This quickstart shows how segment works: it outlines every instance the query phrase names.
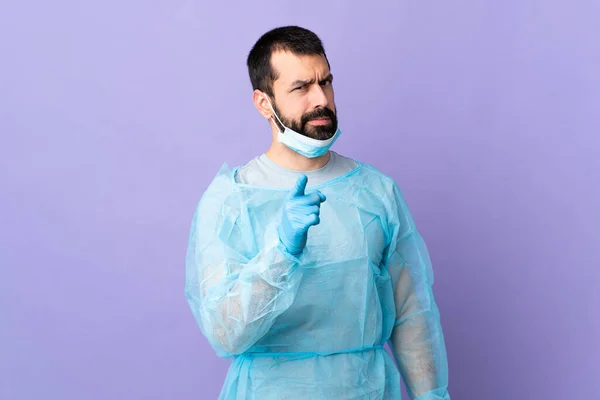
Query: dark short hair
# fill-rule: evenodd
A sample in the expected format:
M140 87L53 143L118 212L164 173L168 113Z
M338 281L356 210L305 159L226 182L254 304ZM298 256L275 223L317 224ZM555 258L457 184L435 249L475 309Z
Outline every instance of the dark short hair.
M279 51L288 51L296 55L322 55L327 60L323 44L319 37L310 30L296 26L286 26L273 29L262 35L252 48L247 59L247 64L249 75L253 90L260 90L272 96L273 94L273 82L278 78L277 73L273 68L271 64L271 57L274 52Z

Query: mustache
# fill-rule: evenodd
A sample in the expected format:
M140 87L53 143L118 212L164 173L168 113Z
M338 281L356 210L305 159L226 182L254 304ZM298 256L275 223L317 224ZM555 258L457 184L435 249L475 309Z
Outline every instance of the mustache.
M310 112L303 115L301 119L301 125L303 126L309 121L314 119L319 118L327 117L333 121L335 120L335 113L331 110L328 108L319 108L315 110Z

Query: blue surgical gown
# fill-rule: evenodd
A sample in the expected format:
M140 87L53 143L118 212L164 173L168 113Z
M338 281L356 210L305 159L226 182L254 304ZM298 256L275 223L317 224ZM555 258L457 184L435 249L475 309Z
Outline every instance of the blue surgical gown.
M328 399L401 399L400 376L404 379L411 399L426 400L449 400L447 359L439 312L432 293L433 275L426 245L417 231L406 203L396 183L371 165L358 163L358 167L348 174L324 184L307 188L322 191L328 199L321 206L319 225L310 228L306 248L297 258L283 252L277 236L277 226L287 191L240 184L235 181L236 170L224 165L201 197L193 217L186 260L185 294L198 325L218 356L232 359L219 399ZM387 342L398 365L383 347Z

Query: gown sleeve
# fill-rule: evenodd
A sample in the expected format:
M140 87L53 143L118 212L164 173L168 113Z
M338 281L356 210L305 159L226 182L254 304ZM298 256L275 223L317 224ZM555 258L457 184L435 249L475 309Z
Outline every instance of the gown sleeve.
M448 391L448 362L439 313L432 290L434 278L431 263L426 245L416 228L406 202L399 188L395 184L389 224L391 239L386 257L387 268L391 276L394 289L394 301L396 309L395 325L390 340L390 346L411 399L416 400L451 400Z
M185 295L194 317L202 332L218 355L224 358L243 353L267 333L277 317L290 307L295 297L301 276L298 259L284 251L276 233L276 217L270 226L266 226L262 245L258 244L252 228L251 212L239 193L235 194L227 177L217 177L202 197L194 213L191 226L186 257Z

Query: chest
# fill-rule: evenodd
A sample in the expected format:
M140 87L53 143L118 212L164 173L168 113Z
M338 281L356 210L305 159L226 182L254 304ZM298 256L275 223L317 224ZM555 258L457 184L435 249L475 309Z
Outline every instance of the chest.
M375 201L367 208L359 205L351 199L339 197L323 202L320 212L320 224L309 229L304 259L307 263L325 264L356 260L361 259L377 268L380 264L388 241L385 226L385 209Z

